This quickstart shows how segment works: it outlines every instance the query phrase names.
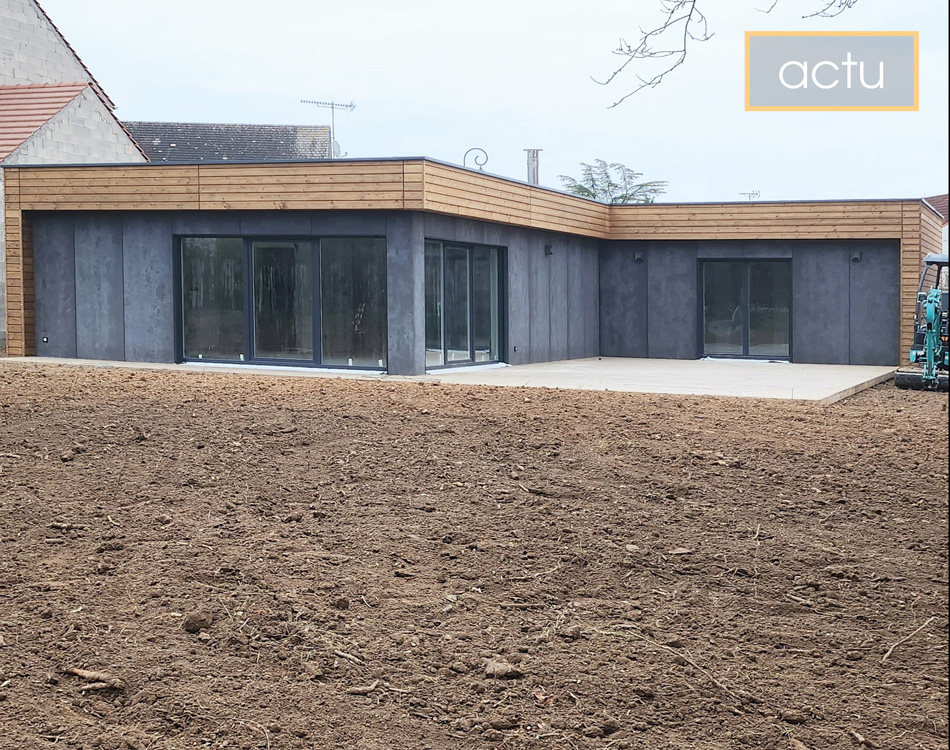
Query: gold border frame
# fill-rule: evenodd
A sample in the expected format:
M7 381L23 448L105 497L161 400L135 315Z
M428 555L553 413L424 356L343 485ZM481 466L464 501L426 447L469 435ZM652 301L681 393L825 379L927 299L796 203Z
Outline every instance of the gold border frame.
M919 111L919 31L902 31L892 32L870 31L865 32L853 31L745 31L745 111ZM864 36L868 37L881 36L913 37L914 42L914 104L909 106L753 106L750 102L750 38L765 36Z

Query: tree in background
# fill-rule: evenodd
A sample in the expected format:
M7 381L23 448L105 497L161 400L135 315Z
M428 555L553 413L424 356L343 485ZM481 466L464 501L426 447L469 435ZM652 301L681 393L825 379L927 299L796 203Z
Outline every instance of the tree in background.
M689 44L708 41L712 36L707 18L700 6L706 7L710 0L658 0L664 16L656 28L648 29L641 28L637 42L632 44L623 39L613 53L627 59L604 80L592 79L602 85L609 85L635 61L666 60L665 64L661 71L648 77L637 75L638 84L610 106L615 107L634 94L645 88L653 88L660 84L665 76L681 65L686 59ZM802 18L833 18L855 6L859 0L817 0L818 8ZM770 13L781 0L773 0L767 9L756 8L761 12Z
M578 196L613 204L646 203L653 203L656 197L666 192L667 181L659 181L637 182L644 175L619 163L609 164L602 160L596 159L593 164L581 163L582 171L580 181L565 175L559 175L563 187L566 191Z

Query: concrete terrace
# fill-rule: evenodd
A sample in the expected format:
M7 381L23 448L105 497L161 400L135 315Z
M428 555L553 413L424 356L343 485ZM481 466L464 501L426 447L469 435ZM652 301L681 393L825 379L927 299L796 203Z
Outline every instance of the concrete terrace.
M130 362L38 357L0 357L0 366L33 367L65 366L102 367L206 373L210 372L254 375L432 382L509 387L529 387L746 398L804 400L830 404L892 378L896 369L890 367L802 364L744 360L682 360L617 358L601 357L515 366L471 367L430 372L423 376L394 376L368 371L331 370L306 367L271 367L247 365L134 363Z

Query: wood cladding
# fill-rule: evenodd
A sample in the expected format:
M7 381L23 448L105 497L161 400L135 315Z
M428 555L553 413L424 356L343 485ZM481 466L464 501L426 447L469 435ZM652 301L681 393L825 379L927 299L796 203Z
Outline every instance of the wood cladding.
M411 210L431 212L547 231L613 240L848 239L893 239L901 242L901 352L904 357L911 342L916 291L923 254L941 251L941 218L920 200L708 203L679 204L608 205L555 191L424 159L292 163L22 167L5 169L8 317L8 351L12 354L32 354L32 249L28 211L221 210Z

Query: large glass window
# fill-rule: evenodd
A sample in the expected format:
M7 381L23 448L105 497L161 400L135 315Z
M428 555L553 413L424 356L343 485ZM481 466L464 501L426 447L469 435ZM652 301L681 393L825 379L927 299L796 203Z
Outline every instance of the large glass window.
M430 240L425 243L425 293L426 367L463 363L499 361L500 357L500 252L497 248L446 244Z
M387 359L386 242L384 238L338 238L295 240L249 240L238 238L182 238L181 243L182 325L182 353L185 359L265 362L282 361L368 368L385 368Z
M271 358L297 360L313 360L313 255L311 242L254 242L253 246L255 355L260 358Z
M187 359L243 360L245 356L245 245L240 239L191 238L181 241L183 353Z
M442 321L443 287L442 247L440 242L426 241L425 246L425 324L426 368L444 365L443 348L443 325Z
M703 290L703 353L707 356L736 356L786 358L790 357L790 326L791 274L790 263L786 261L705 261L702 266Z
M340 238L321 240L321 307L323 364L374 368L385 367L387 352L386 242L380 238Z

